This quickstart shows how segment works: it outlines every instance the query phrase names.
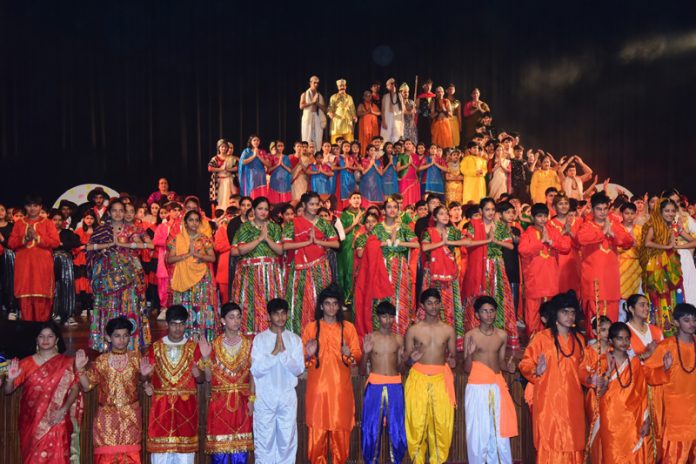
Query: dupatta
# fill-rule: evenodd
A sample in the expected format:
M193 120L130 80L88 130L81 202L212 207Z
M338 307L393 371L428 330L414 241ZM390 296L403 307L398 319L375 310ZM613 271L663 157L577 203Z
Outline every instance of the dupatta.
M379 238L374 235L368 235L360 265L355 281L354 297L356 317L356 329L361 338L367 333L372 332L372 309L373 301L377 299L383 299L393 295L392 285L386 267Z
M194 257L190 256L185 259L176 263L175 264L171 285L172 290L179 292L183 292L189 290L204 277L208 268L208 263L197 261ZM186 229L182 228L181 232L176 236L174 245L175 251L177 256L186 254L190 249L192 239ZM197 248L194 238L194 248Z
M458 267L456 263L455 256L447 245L430 250L430 255L429 264L432 281L452 281L458 278ZM429 227L427 230L430 236L431 243L440 243L443 239L436 227Z
M466 274L464 281L464 286L461 293L465 297L477 296L482 291L484 278L484 263L488 253L488 245L479 245L468 249L468 262ZM485 240L487 237L484 224L482 219L472 219L470 223L473 229L473 240Z

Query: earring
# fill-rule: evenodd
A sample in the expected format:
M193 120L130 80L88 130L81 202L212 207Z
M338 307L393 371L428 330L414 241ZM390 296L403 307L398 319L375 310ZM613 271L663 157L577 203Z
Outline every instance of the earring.
M35 350L37 354L39 351L39 346L37 342Z
M59 350L57 346L58 345L54 345L53 349L56 354L57 352L58 354Z

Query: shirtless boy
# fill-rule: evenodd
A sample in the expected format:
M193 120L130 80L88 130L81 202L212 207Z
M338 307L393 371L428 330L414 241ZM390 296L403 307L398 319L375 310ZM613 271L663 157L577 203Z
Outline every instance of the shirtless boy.
M473 464L483 464L493 462L504 464L512 464L510 443L510 437L517 435L517 421L515 407L500 369L513 373L516 369L512 355L506 362L505 355L507 336L506 332L493 326L496 318L497 306L496 300L489 296L479 296L474 303L475 316L481 325L466 333L464 340L465 352L464 369L469 375L465 393L465 410L468 463Z
M405 384L406 424L406 434L409 453L413 464L423 464L427 453L431 464L440 464L447 461L448 455L453 433L454 411L456 404L453 375L451 369L456 366L455 353L456 338L454 328L440 320L442 305L440 292L432 287L422 293L420 299L425 315L424 320L410 327L405 336L405 357L411 368Z
M403 349L403 337L392 332L396 309L392 303L385 301L378 304L376 308L379 324L379 330L366 335L363 341L363 367L367 367L368 361L371 369L365 389L362 416L362 450L364 463L379 462L382 425L386 417L393 464L400 464L407 450L404 423L404 394L401 376L399 371Z

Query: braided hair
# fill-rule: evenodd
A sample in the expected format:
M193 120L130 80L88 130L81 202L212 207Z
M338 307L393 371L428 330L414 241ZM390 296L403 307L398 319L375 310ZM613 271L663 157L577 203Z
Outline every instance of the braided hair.
M339 309L336 314L336 320L341 324L341 340L340 345L343 346L344 336L344 315L342 310L343 300L341 292L336 283L332 283L327 287L325 288L319 293L315 309L315 316L316 332L315 337L317 344L315 364L316 369L320 367L319 355L320 347L320 320L323 320L324 315L323 306L324 303L327 299L332 298L338 300L339 305Z
M576 318L576 322L584 317L577 297L574 291L571 290L566 293L560 293L553 297L549 302L550 307L546 315L548 319L547 325L553 334L554 339L554 343L559 361L560 363L560 354L561 350L558 338L557 316L559 311L567 308L571 308L575 310ZM584 359L584 348L581 340L582 336L578 331L575 323L569 330L570 334L574 337L575 341L580 349L580 360Z

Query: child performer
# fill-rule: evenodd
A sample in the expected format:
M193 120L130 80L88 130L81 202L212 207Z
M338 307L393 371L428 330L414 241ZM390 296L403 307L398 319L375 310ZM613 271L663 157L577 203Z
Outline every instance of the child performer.
M622 224L628 234L632 235L633 241L633 245L627 248L619 248L618 251L620 279L620 294L621 300L620 315L619 319L623 321L627 320L625 305L627 298L634 294L641 293L642 274L642 270L639 259L639 249L641 241L641 234L642 230L640 226L635 225L634 221L636 216L636 206L632 203L624 203L620 208L622 219Z
M151 454L152 464L167 464L173 462L180 464L194 464L195 452L199 449L198 438L198 410L197 383L204 380L197 364L203 358L203 364L210 364L210 355L209 344L204 354L195 342L184 337L188 313L183 305L172 305L166 310L167 335L154 343L147 352L147 360L154 365L154 372L152 377L153 391L147 435L147 451Z
M623 322L611 324L608 335L613 351L603 356L600 361L600 369L609 382L600 390L599 413L600 422L599 433L602 450L600 464L622 464L626 463L645 464L654 462L652 440L650 436L650 420L646 380L640 360L636 357L630 357L628 353L630 347L631 331Z
M588 419L589 429L588 443L586 449L589 453L589 459L591 463L602 463L601 455L602 456L601 442L599 434L600 428L600 414L598 397L596 389L587 389L584 400L585 415ZM592 330L594 334L594 338L588 342L588 347L591 348L597 357L607 354L610 348L609 339L609 328L612 324L611 320L605 316L596 316L590 320L590 328L587 330Z
M334 283L319 293L315 314L315 320L304 327L302 331L302 340L305 346L306 365L308 372L306 388L306 421L308 429L308 459L311 464L325 463L329 438L331 442L332 463L345 464L348 458L351 431L355 424L354 397L350 378L352 366L359 362L362 356L357 332L353 324L344 320L340 292Z
M304 372L303 348L301 338L285 328L289 313L289 304L283 299L277 298L269 301L267 305L270 327L254 337L251 354L251 372L253 376L257 395L254 405L254 455L257 463L294 464L297 452L297 395L295 389L298 382L297 377Z
M98 387L98 406L93 426L94 462L98 464L114 463L137 464L141 463L142 419L138 387L141 375L146 378L152 374L153 367L135 351L127 349L134 329L132 322L123 315L108 321L105 328L107 342L111 348L109 352L99 355L89 369L83 370L88 362L87 356L83 350L78 350L76 354L76 363L82 388L86 391ZM145 384L147 390L151 392L151 385Z
M538 464L565 463L582 463L585 444L585 414L583 408L579 407L583 402L583 385L590 386L599 383L596 375L589 379L589 375L595 367L592 362L597 357L588 355L584 340L576 328L576 322L581 314L578 302L573 292L557 295L549 302L550 306L547 315L549 328L537 333L531 340L525 351L519 366L520 371L533 385L533 432Z
M696 359L694 334L696 330L696 309L692 304L682 303L676 305L673 314L673 320L678 329L675 336L667 338L659 344L652 355L645 362L644 366L647 370L648 383L652 385L664 385L664 412L661 456L657 459L664 464L696 462L696 402L693 397L696 390Z
M498 306L496 300L489 296L481 296L474 301L474 310L480 325L466 333L464 342L465 350L464 370L469 373L465 394L466 434L468 464L482 464L489 463L512 464L510 437L518 435L516 411L505 380L502 375L501 368L513 374L516 370L513 355L506 362L505 357L507 338L506 331L493 327Z
M447 461L453 433L454 419L454 410L456 403L453 374L451 368L456 367L455 351L456 347L456 337L454 328L440 320L442 305L440 294L435 288L429 288L421 294L420 301L423 306L425 315L424 319L409 328L405 338L405 358L411 366L405 386L405 399L406 409L405 418L408 449L413 464L424 464L427 453L431 464L441 464Z
M367 463L377 462L380 457L380 446L382 439L382 425L386 419L391 446L390 455L392 463L400 464L407 450L404 417L404 397L402 381L399 371L403 349L403 336L391 332L396 314L396 307L386 300L377 305L376 311L379 322L379 330L366 335L363 341L363 364L365 368L369 360L371 371L368 378L363 401L361 434L363 459Z
M211 383L211 394L208 407L205 452L211 455L211 464L244 463L253 447L252 434L252 414L255 400L253 379L250 373L252 340L241 332L242 320L242 309L235 303L226 303L221 307L220 316L224 330L223 334L216 337L211 346L203 336L199 343L202 356L209 357L198 362L198 367L204 371L206 380Z

